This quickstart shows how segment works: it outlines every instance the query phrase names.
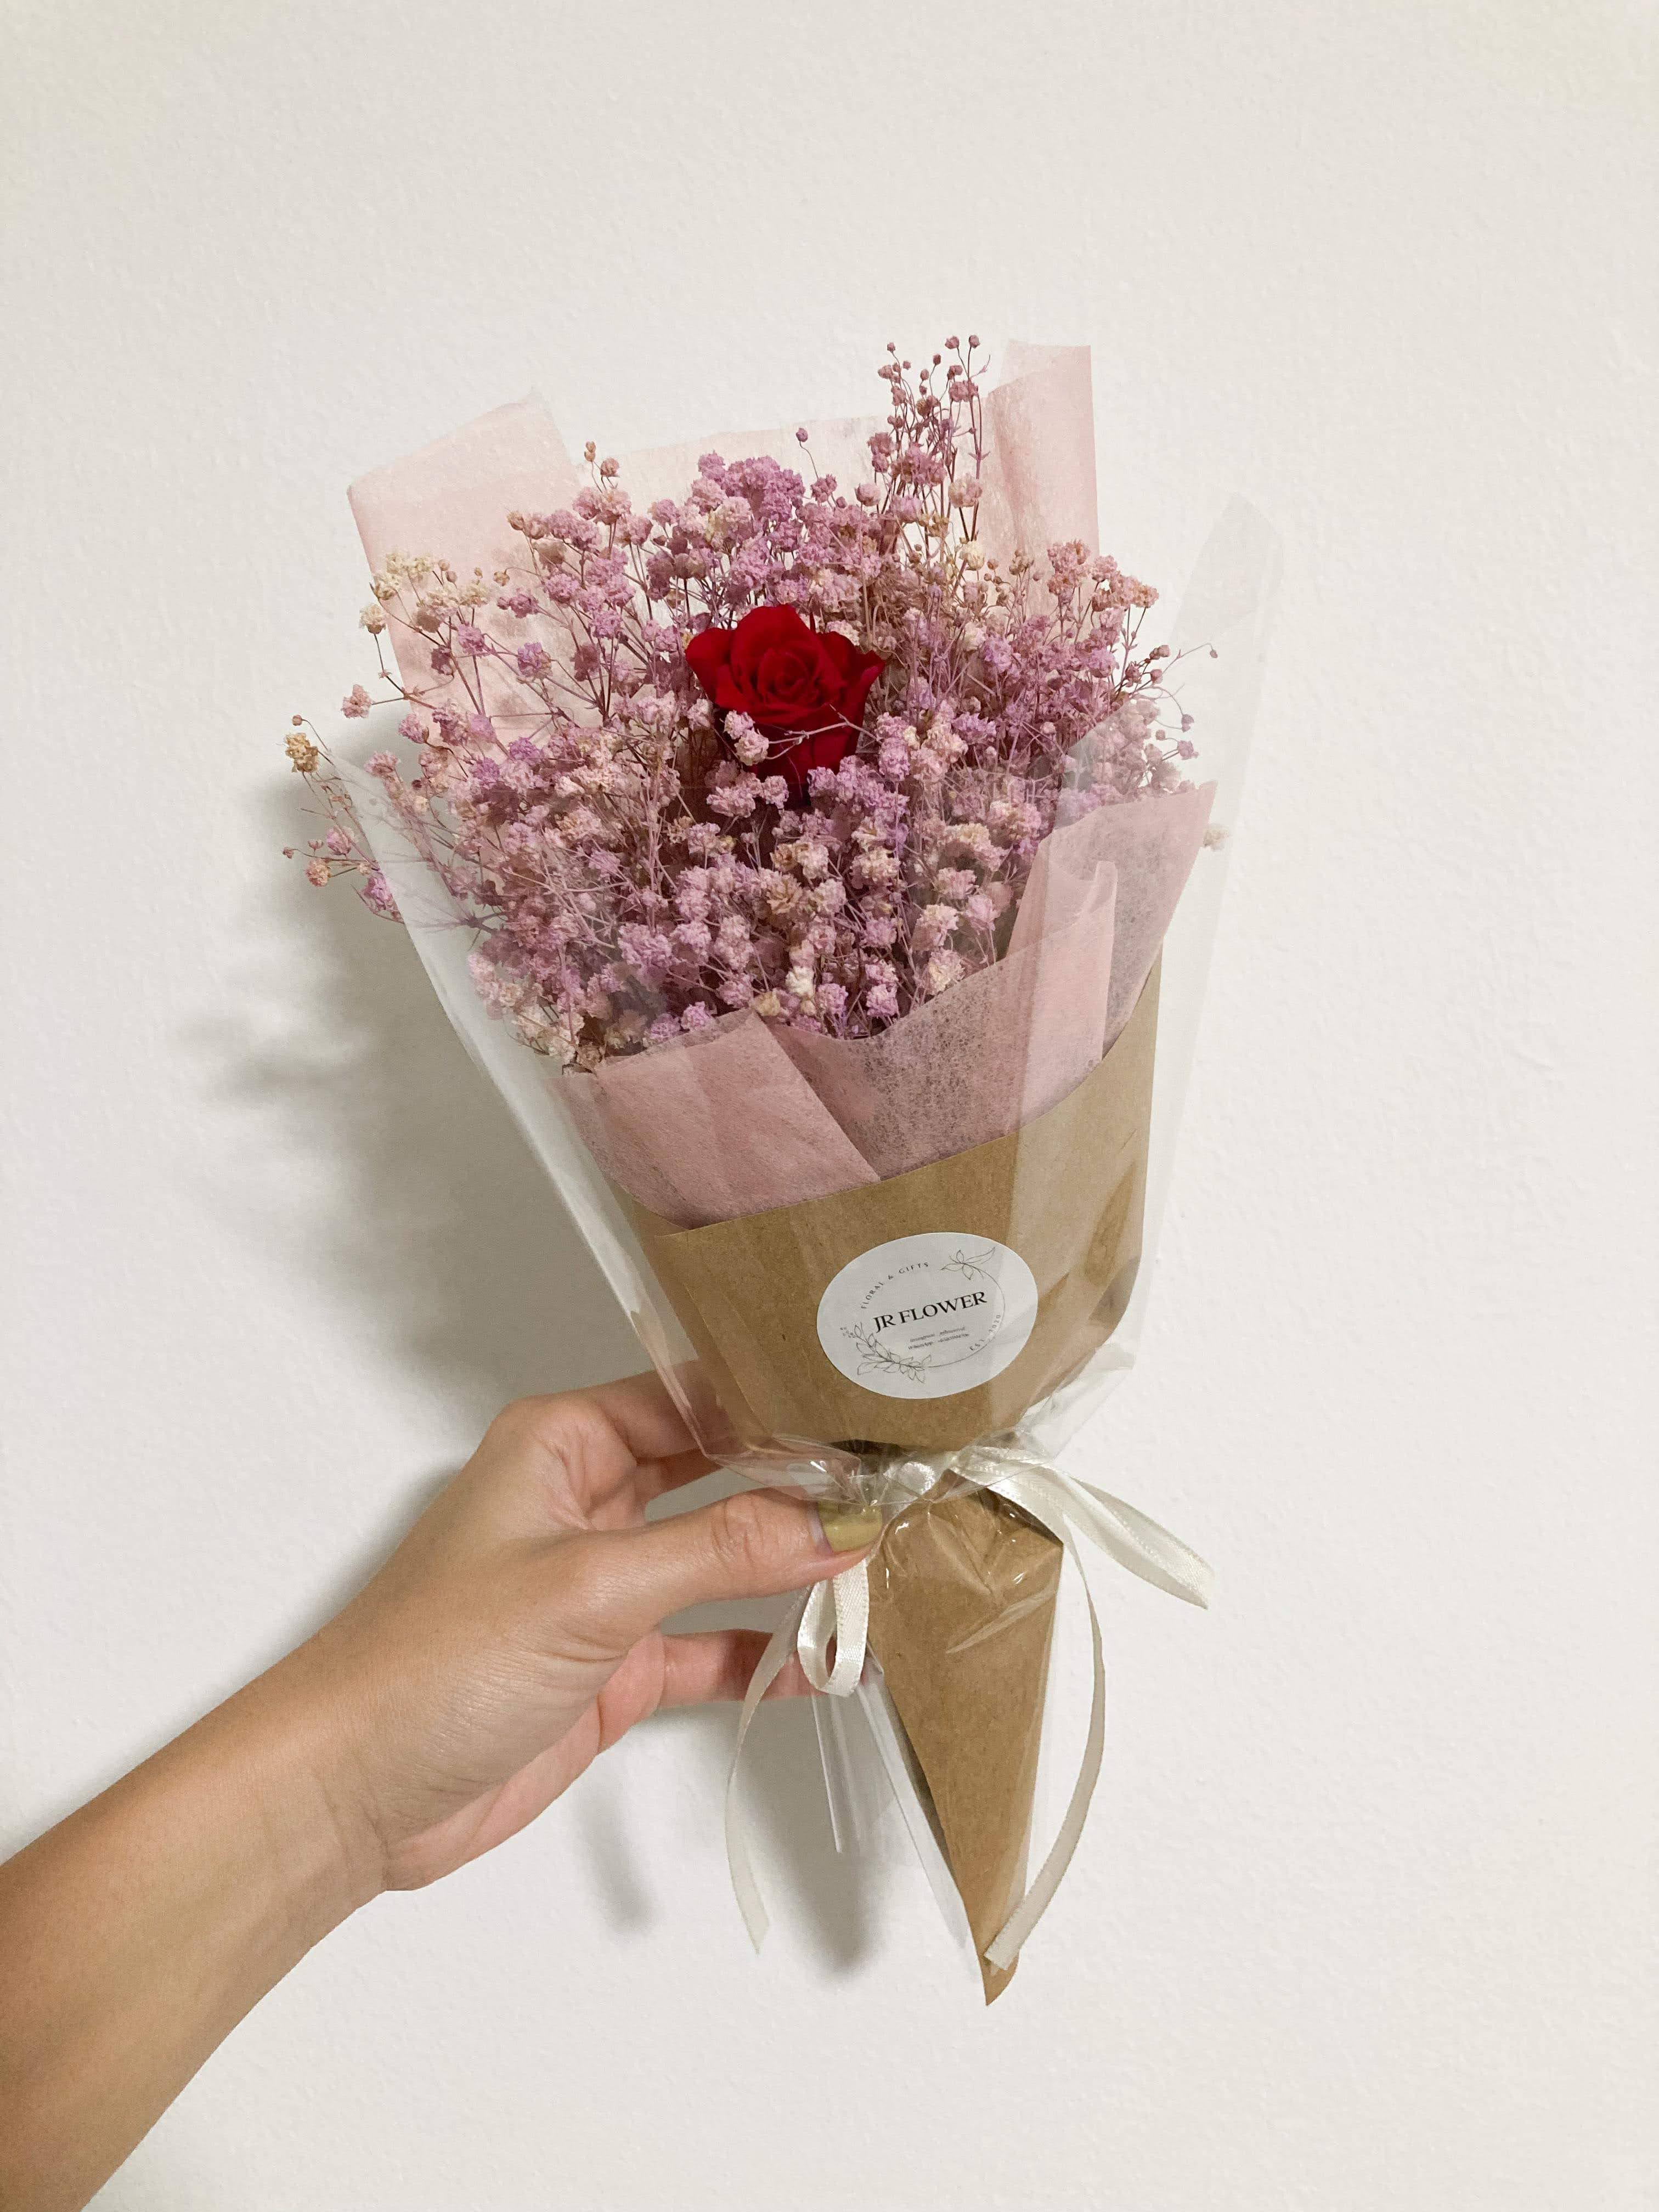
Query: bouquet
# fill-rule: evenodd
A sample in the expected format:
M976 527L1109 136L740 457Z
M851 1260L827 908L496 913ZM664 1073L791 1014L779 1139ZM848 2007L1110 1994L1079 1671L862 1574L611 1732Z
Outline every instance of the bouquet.
M830 1698L821 1728L834 1802L852 1802L854 1765L874 1756L952 1917L966 1926L988 2001L999 1994L1073 1851L1101 1758L1103 1673L1092 1600L1095 1708L1068 1813L1036 1878L1027 1885L1036 1778L1061 1560L1084 1540L1154 1583L1203 1603L1208 1570L1156 1523L1054 1465L1060 1449L1127 1365L1219 881L1212 883L1178 959L1162 953L1199 859L1218 869L1216 767L1237 778L1273 560L1265 526L1237 505L1212 541L1176 642L1148 633L1158 594L1097 550L1089 355L1013 347L994 379L978 338L952 339L919 367L888 348L882 416L665 453L571 462L539 402L509 407L353 488L374 587L362 619L379 651L380 697L356 686L332 742L297 716L286 747L322 816L300 857L314 884L345 877L373 910L408 925L456 1026L514 1107L706 1452L750 1476L808 1487L834 1540L874 1553L790 1608L752 1684L739 1733L792 1648ZM735 1887L757 1942L766 1923L745 1845L735 1761L726 1826Z

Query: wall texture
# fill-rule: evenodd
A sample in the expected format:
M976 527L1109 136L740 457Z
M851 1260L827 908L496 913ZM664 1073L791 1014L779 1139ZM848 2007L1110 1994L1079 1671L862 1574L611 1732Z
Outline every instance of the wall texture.
M1222 1577L1207 1620L1129 1584L1109 1592L1115 1705L1107 1784L1075 1873L1003 2007L977 2013L916 1877L861 1883L826 1854L810 1734L769 1727L760 1784L780 1925L756 1965L726 1891L716 1817L729 1715L645 1729L522 1839L428 1895L382 1902L325 1947L235 2035L100 2201L120 2212L480 2212L1087 2207L1093 2212L1630 2212L1654 2203L1656 1522L1652 1482L1653 970L1654 99L1648 9L1616 0L901 6L275 4L9 5L6 27L4 419L6 1469L0 1500L0 1843L18 1844L280 1650L337 1601L508 1395L625 1370L631 1340L395 932L307 892L277 856L294 818L279 740L294 707L325 714L363 668L348 478L538 384L569 432L613 446L863 406L881 344L975 328L1095 344L1105 540L1140 573L1179 584L1213 512L1237 489L1283 530L1286 586L1141 1367L1081 1447L1080 1462L1196 1541Z

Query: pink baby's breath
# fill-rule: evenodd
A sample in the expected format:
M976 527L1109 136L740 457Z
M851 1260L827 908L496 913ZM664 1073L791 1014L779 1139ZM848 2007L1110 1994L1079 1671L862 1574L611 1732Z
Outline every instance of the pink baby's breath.
M377 751L366 763L477 932L472 978L490 1006L531 1046L582 1066L694 1034L733 1010L843 1036L868 1035L993 961L1041 839L1078 814L1178 787L1194 746L1165 688L1171 657L1138 642L1154 592L1079 542L989 559L977 535L987 453L977 338L915 372L889 348L886 425L869 440L869 476L847 496L830 476L799 474L769 457L704 456L684 495L635 513L616 464L589 450L590 481L566 510L508 517L523 553L489 580L424 556L393 556L375 580L367 628L396 634L404 667L429 666L432 682L412 689L381 670L407 708L398 731L415 760ZM884 662L853 748L794 787L773 766L782 749L747 716L714 710L686 661L689 639L764 606L787 606ZM372 909L397 913L340 781L312 738L294 734L288 755L323 803L331 827L304 859L313 883L349 872ZM360 684L343 706L356 720L374 703Z

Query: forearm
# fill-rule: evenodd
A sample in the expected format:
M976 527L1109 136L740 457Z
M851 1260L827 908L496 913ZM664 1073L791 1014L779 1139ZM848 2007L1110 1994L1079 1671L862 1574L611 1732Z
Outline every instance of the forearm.
M305 1689L291 1662L232 1698L121 1782L0 1869L0 2212L58 2212L82 2205L134 2147L224 2036L304 1953L370 1894L374 1885L341 1826L326 1710Z

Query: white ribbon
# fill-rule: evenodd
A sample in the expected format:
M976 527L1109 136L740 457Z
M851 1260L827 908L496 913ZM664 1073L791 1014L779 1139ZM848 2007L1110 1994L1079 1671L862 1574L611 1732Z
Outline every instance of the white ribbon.
M1106 1679L1099 1620L1077 1539L1083 1535L1128 1572L1190 1603L1207 1607L1214 1577L1206 1564L1178 1539L1137 1510L1013 1445L975 1444L960 1453L911 1457L883 1471L881 1502L890 1514L926 1494L946 1472L1007 1498L1059 1541L1081 1576L1089 1612L1093 1672L1091 1709L1083 1757L1066 1814L1044 1863L984 1954L993 1967L1007 1968L1039 1922L1065 1875L1081 1834L1101 1766L1104 1744ZM726 1796L726 1839L733 1889L752 1942L758 1950L769 1924L753 1869L737 1787L744 1742L757 1707L794 1649L814 1688L840 1697L856 1690L863 1673L870 1612L866 1562L862 1561L797 1600L773 1634L750 1681L742 1710ZM832 1635L836 1647L833 1667L827 1657Z
M797 1634L796 1649L808 1680L815 1690L836 1696L848 1696L857 1687L863 1673L868 1632L869 1589L863 1559L854 1567L814 1588L807 1594ZM832 1668L827 1664L828 1645L833 1637L837 1652Z

